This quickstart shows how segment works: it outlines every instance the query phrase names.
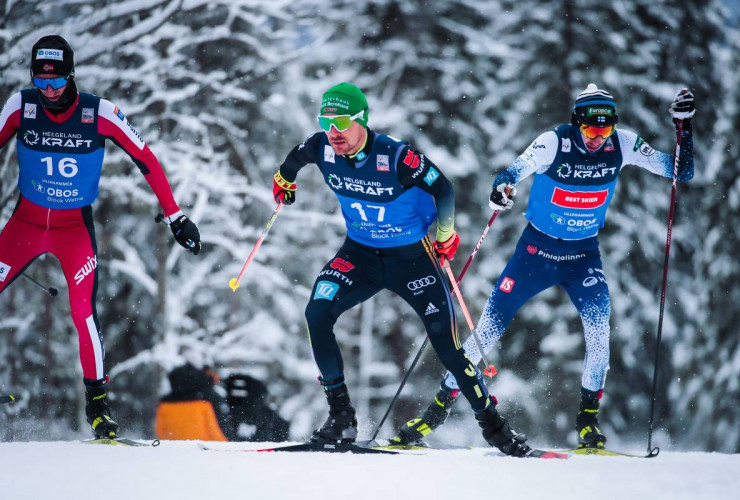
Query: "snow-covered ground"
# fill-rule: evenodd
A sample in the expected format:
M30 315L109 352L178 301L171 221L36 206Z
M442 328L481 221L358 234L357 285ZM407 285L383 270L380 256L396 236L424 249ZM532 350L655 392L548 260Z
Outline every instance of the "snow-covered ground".
M131 448L63 442L28 442L0 443L0 498L6 500L29 499L79 500L84 499L116 500L173 499L287 499L298 500L321 499L363 500L422 499L577 499L737 499L740 488L740 454L662 452L657 458L646 459L574 456L567 460L522 459L483 456L492 449L430 451L423 455L390 456L313 453L255 453L202 451L195 442L164 441L159 447ZM215 447L233 450L264 447L255 443L210 443Z

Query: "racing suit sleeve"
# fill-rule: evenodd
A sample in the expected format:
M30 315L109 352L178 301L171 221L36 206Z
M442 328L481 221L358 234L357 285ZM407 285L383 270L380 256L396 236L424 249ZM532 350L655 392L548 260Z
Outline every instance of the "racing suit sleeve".
M280 174L287 182L294 182L300 169L310 163L318 164L320 144L324 132L318 132L309 136L300 144L294 147L289 153L279 169Z
M396 168L398 179L405 188L417 187L433 196L437 211L437 233L436 240L442 242L447 241L454 233L454 189L452 184L435 164L422 153L406 145L397 157Z
M101 137L111 140L128 154L142 173L161 205L165 216L169 217L176 213L180 210L175 200L169 183L162 167L154 154L145 143L140 135L133 127L120 109L109 101L101 98L98 113L98 132Z
M635 165L663 177L672 178L675 156L654 150L643 138L631 131L618 129L617 134L623 155L623 165ZM681 147L677 181L690 181L694 175L693 142L692 130L683 130L681 140Z
M497 186L502 183L511 185L515 185L527 177L538 172L545 172L550 166L554 160L556 155L559 141L557 135L554 131L548 131L537 137L514 161L512 165L500 172L495 178L493 182L493 186Z
M21 93L19 92L10 97L0 113L0 148L4 147L5 145L16 132L20 126L21 100Z

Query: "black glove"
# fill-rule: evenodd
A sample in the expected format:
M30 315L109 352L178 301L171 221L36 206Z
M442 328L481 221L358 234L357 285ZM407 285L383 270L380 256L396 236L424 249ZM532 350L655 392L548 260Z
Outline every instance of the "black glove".
M517 191L515 187L501 182L499 185L493 187L489 200L489 207L493 210L508 210L512 208Z
M197 226L189 219L184 215L180 215L175 221L170 223L170 228L178 244L189 250L195 255L199 253L201 248L200 235Z
M669 109L669 112L673 118L674 123L678 123L679 119L684 121L684 128L690 128L690 122L695 113L695 107L694 96L692 92L685 88L679 91Z

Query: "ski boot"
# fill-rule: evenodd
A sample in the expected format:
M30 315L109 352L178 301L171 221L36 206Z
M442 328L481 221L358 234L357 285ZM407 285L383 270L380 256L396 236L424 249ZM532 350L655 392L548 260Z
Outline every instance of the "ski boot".
M400 427L398 431L398 435L392 438L390 442L397 445L424 445L422 439L431 433L444 423L459 394L459 390L448 389L446 386L442 386L432 402L421 417L410 420Z
M90 425L96 438L100 439L103 438L112 439L118 437L119 425L112 419L107 401L106 380L94 381L85 379L86 395L86 405L85 410L87 421Z
M355 415L355 411L351 403L347 387L344 381L344 377L343 376L327 381L320 379L322 385L329 405L329 416L323 425L318 429L314 431L311 438L311 442L316 443L351 443L356 440L358 432L357 428L358 424Z
M531 449L526 443L526 436L515 432L511 427L507 420L500 415L496 409L497 401L495 397L491 396L491 402L487 408L481 411L475 411L475 417L482 430L483 437L490 445L497 448L502 452L507 455L518 457L526 456Z
M604 448L606 438L600 430L598 426L598 416L600 404L598 397L599 393L583 389L581 402L579 411L576 421L576 430L578 434L578 448Z

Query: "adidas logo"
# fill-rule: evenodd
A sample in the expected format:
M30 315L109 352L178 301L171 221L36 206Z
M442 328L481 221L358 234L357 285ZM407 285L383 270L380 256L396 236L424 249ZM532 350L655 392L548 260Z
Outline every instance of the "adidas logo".
M430 302L427 307L426 309L425 316L439 312L439 309L436 307Z

